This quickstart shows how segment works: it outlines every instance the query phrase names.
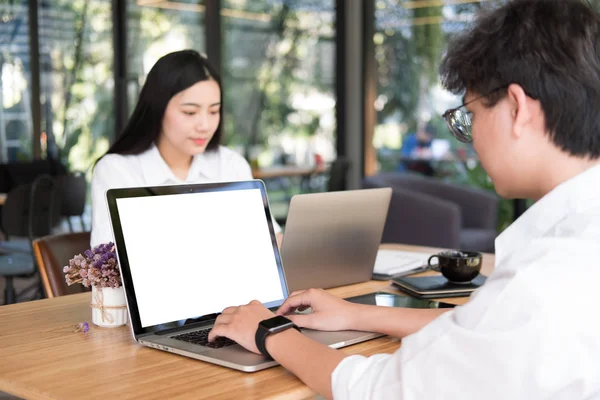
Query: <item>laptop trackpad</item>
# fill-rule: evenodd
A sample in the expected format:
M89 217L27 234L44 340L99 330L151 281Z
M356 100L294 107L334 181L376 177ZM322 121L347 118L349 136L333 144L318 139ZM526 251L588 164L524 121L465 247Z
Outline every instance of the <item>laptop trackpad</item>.
M339 331L321 331L302 328L302 333L308 337L318 342L333 348L339 348L348 346L357 343L383 336L383 334L351 330Z

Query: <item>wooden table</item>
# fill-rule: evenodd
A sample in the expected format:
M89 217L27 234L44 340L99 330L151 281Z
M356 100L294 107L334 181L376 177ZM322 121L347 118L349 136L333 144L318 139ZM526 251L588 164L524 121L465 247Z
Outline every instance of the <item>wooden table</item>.
M7 194L3 193L0 193L0 206L4 204L6 200Z
M180 399L184 398L205 399L297 399L314 398L314 393L294 376L280 366L253 373L245 373L137 345L133 340L129 326L107 329L91 325L90 293L73 295L0 307L0 390L29 399L125 399L132 398L155 399ZM369 355L394 352L400 345L400 339L383 337L342 349L345 353ZM370 281L364 283L330 289L332 293L342 298L381 290L399 293L386 281ZM384 245L384 247L435 253L437 249L412 246ZM484 255L483 273L489 276L494 262L494 255ZM90 321L90 332L74 332L76 323ZM467 298L442 299L459 304L466 302Z
M298 177L309 176L315 174L324 173L328 171L328 166L324 165L318 166L281 166L253 169L252 174L255 179L267 179L285 177Z

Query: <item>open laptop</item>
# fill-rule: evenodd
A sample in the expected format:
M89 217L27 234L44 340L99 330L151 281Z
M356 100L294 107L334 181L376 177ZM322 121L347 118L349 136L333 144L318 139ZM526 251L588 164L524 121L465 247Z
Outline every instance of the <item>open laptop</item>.
M367 281L371 279L385 223L392 194L392 188L379 188L296 195L291 199L281 251L284 269L290 293L298 290L310 288L328 288Z
M226 307L248 303L255 298L271 309L280 306L289 294L273 228L267 195L262 180L240 182L113 189L107 191L107 200L133 335L136 341L147 346L248 372L256 371L276 365L275 361L253 353L224 338L209 345L205 338L218 314ZM330 347L339 348L381 336L381 334L353 331L330 332L303 330L304 334Z

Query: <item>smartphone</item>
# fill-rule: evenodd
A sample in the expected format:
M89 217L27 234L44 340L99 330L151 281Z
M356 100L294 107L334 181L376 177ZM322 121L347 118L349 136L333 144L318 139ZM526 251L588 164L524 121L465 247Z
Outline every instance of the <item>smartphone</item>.
M355 303L361 304L383 306L389 307L412 308L452 308L456 306L453 304L424 299L419 299L407 296L384 292L380 291L363 295L346 298L345 300Z

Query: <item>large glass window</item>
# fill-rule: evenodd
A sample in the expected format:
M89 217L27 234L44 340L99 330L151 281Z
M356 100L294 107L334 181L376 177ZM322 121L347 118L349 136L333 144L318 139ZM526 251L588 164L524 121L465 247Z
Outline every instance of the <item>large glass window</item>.
M113 47L111 4L111 0L54 0L39 2L39 29L40 89L42 112L42 152L46 151L48 156L59 160L71 170L87 171L95 160L106 150L113 135L114 120L113 103L114 84L113 75Z
M224 42L225 133L228 145L240 148L255 167L286 164L305 165L314 165L317 153L325 162L335 159L336 122L335 117L335 4L333 0L265 1L223 0L222 7Z
M374 106L378 115L372 144L376 148L379 171L389 171L416 173L460 183L493 190L492 183L479 163L471 145L459 142L453 138L441 116L446 109L459 105L462 99L447 92L441 88L438 77L438 70L443 50L451 35L464 30L481 7L494 7L500 0L446 1L444 5L434 2L387 0L375 0L375 33L373 37L377 72L377 94ZM512 203L503 202L500 211L500 230L512 220Z
M28 2L24 1L14 2L0 2L0 159L0 163L30 160L33 156L33 141L31 117L31 83L29 44Z
M147 74L158 59L164 55L171 52L186 49L193 49L205 54L205 36L204 29L205 7L202 0L167 0L163 1L145 0L128 0L127 7L127 52L128 96L129 112L132 112Z
M268 177L259 176L266 180L273 213L280 223L285 223L290 197L296 193L323 189L326 178L322 175L288 175L290 170L307 169L311 171L318 164L330 162L336 158L335 77L335 0L271 0L265 1L223 0L221 12L224 35L224 124L225 142L245 156L254 169L274 167Z

